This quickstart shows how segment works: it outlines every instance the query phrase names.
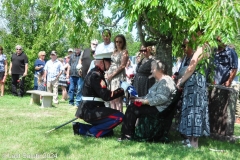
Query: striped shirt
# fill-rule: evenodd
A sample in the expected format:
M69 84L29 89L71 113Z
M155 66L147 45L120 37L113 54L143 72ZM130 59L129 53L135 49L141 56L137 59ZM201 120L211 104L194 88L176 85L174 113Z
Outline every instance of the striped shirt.
M47 62L44 68L45 71L47 71L47 81L54 81L59 73L64 70L64 68L61 62L56 59L55 61L49 60Z

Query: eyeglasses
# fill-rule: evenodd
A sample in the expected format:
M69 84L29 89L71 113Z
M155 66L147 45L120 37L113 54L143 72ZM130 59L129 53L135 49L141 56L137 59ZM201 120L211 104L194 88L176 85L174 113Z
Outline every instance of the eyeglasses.
M20 48L21 49L18 48L15 50L23 50Z
M96 45L97 46L99 44L92 43L92 45Z
M142 52L146 52L147 50L148 49L145 49L141 50L138 51Z
M40 55L43 56L47 56L45 55Z
M124 42L120 41L114 41L117 43L122 44Z

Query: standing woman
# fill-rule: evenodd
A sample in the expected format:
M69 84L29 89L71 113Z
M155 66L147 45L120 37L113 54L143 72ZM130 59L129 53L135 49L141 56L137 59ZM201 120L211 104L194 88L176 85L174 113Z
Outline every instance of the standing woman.
M3 54L3 48L4 47L0 46L0 86L1 94L0 96L3 96L4 94L4 84L7 77L7 58L5 54Z
M136 71L136 75L135 75L133 84L137 91L139 97L145 96L148 92L148 89L153 86L153 85L155 82L155 78L150 75L152 75L151 71L152 63L154 60L155 59L150 58L151 54L151 47L148 47L142 46L140 50L140 52L143 56L143 57L137 65Z
M37 90L38 88L38 80L39 74L40 76L43 72L43 69L45 65L45 60L46 52L44 51L40 51L38 54L38 59L35 61L34 66L35 70L34 77L34 88L32 89Z
M125 78L126 77L125 68L129 58L128 52L126 49L126 40L124 36L125 35L120 34L116 36L114 40L114 44L115 48L113 53L111 57L112 62L110 67L107 73L107 78L106 78L110 85L110 90L114 91L115 90L120 87L120 81L123 81ZM122 96L111 101L110 102L111 108L118 110L121 112L123 112L123 105Z
M207 92L206 79L204 73L201 72L201 70L204 66L202 62L206 57L204 55L204 47L198 47L194 53L189 65L181 79L178 81L177 88L181 89L184 83L183 93L183 99L181 117L179 128L180 133L189 138L185 141L187 146L197 148L198 146L198 138L204 135L209 137L210 131L209 123L208 106L208 101ZM184 52L193 51L192 47L189 45L189 41L184 41L184 47L185 45Z

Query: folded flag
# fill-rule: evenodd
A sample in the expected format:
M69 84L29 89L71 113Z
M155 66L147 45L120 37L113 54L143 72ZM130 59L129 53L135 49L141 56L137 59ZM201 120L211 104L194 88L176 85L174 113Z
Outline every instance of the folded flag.
M131 96L138 97L138 95L135 88L133 86L129 86L127 89L127 90Z

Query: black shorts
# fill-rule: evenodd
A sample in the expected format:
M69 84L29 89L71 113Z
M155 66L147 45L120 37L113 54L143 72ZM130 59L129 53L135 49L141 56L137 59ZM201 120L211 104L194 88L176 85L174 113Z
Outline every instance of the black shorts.
M0 72L0 80L3 80L3 78L5 74L5 72Z

